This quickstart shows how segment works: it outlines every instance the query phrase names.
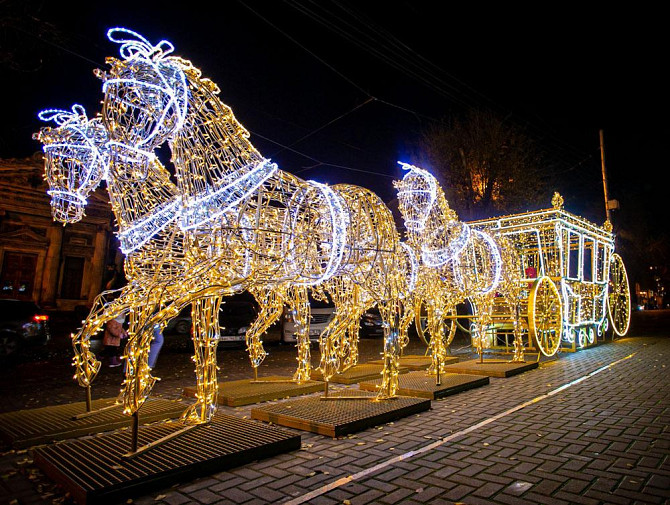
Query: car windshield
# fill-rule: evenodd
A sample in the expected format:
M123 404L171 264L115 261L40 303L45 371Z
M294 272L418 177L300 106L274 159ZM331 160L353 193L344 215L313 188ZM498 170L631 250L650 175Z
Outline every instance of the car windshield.
M34 302L14 300L0 300L0 320L10 320L30 318L40 312L39 307Z
M227 302L221 305L220 316L220 320L227 325L238 323L239 324L250 324L256 317L256 311L252 304L243 302Z

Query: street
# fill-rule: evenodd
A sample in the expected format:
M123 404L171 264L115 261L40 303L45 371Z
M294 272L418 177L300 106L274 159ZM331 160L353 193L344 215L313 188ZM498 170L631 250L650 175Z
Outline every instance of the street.
M350 504L435 503L536 503L541 504L668 503L670 499L670 383L667 370L670 366L670 310L635 312L629 337L572 353L561 353L557 359L542 363L538 369L504 379L492 378L490 385L434 401L431 410L335 440L301 430L302 449L255 462L133 498L131 503L291 503ZM84 400L83 391L72 379L71 354L62 335L55 335L48 354L1 369L2 412ZM30 451L6 451L0 460L0 503L69 503L67 496L32 464ZM182 388L195 382L187 343L168 334L154 374L161 378L152 395L179 399ZM274 341L267 344L269 353L258 375L289 375L295 370L295 348ZM220 381L252 377L245 349L223 349L219 351ZM95 398L115 396L120 388L122 370L103 366L93 388ZM380 356L381 339L361 339L361 363ZM220 407L225 413L249 418L250 407ZM470 350L462 340L451 348L464 357ZM406 353L423 353L423 345L414 339ZM312 364L318 364L318 349L313 347Z

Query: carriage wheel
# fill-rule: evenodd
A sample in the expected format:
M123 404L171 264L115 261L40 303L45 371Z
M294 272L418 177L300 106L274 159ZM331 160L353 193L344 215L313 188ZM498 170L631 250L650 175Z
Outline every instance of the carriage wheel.
M562 333L562 307L560 294L554 282L549 277L543 276L534 281L529 298L529 325L530 333L534 337L540 351L546 356L553 356L559 350Z
M629 328L631 315L630 290L626 270L622 259L618 254L614 253L611 258L609 272L609 282L607 304L609 317L614 331L618 336L624 336L627 332Z
M593 326L589 326L586 330L586 337L588 345L593 345L596 339L596 331L594 327Z

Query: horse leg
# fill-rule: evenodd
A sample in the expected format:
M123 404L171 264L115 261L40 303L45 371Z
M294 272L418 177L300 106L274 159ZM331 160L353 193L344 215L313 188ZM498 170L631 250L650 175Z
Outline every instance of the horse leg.
M409 343L409 327L415 318L414 307L414 303L408 301L405 303L403 303L403 309L402 316L400 319L398 331L399 335L400 355L402 356L405 348Z
M352 283L348 288L342 291L336 302L336 317L341 318L341 322L335 326L335 334L338 339L338 348L340 359L340 373L345 371L358 363L359 356L358 352L360 321L363 314L366 308L366 304L361 299L360 287Z
M130 311L128 338L124 355L125 359L125 377L124 386L121 392L124 408L123 413L132 416L131 446L130 454L136 452L138 444L139 418L139 410L148 397L156 380L151 374L151 370L148 364L148 358L150 343L153 336L153 325L148 327L147 323L153 311L154 307L152 303L146 303Z
M342 307L336 304L336 308L333 319L329 323L319 337L320 355L320 363L319 368L322 373L323 379L327 385L331 377L342 370L342 358L347 354L341 349L344 343L346 347L346 334L349 322L345 312Z
M340 352L342 359L342 367L341 371L345 371L358 363L359 353L358 349L359 339L360 320L365 309L356 310L351 309L346 316L346 330L342 334L344 338L340 345Z
M254 379L258 379L258 368L267 355L262 343L261 336L273 324L281 317L284 303L283 298L278 290L263 289L253 291L254 296L258 302L260 307L260 311L255 320L248 329L245 336L249 356L254 374Z
M447 312L444 307L436 308L433 303L429 303L427 307L428 323L429 331L431 336L430 341L429 348L431 356L431 364L427 371L432 375L436 375L439 379L440 374L444 372L444 368L448 354L447 346L445 340L445 317Z
M218 398L217 365L217 358L216 353L219 336L219 328L218 317L221 301L221 296L213 296L202 299L194 300L192 304L193 341L195 350L194 357L197 381L196 390L196 402L182 416L182 420L188 424L202 424L208 422L216 411Z
M293 380L299 384L304 382L310 380L311 370L311 354L309 332L310 308L306 287L295 287L288 290L287 301L297 328L296 346L298 351L298 365L296 371L293 376Z
M147 399L156 380L151 374L151 370L148 364L148 357L151 339L153 338L153 326L149 327L145 326L154 311L154 305L150 303L145 303L131 310L129 320L128 339L125 350L125 373L126 377L122 391L125 414L135 414Z
M384 323L384 364L382 372L382 380L377 398L379 400L396 397L398 386L398 376L400 347L398 330L399 326L400 310L399 302L396 300L378 302L378 306Z
M89 314L79 330L71 335L74 352L73 364L75 368L75 376L80 386L86 388L86 412L91 412L91 385L100 369L101 363L90 350L90 338L100 331L106 322L116 317L129 308L128 300L133 290L127 286L121 291L121 295L112 301L108 300L112 293L107 291L98 295Z

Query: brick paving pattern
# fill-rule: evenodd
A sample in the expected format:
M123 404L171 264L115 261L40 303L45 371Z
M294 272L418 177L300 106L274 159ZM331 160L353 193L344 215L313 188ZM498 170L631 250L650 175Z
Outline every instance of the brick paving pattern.
M131 499L136 504L308 503L313 504L492 504L670 504L670 340L664 335L642 336L607 342L579 352L561 354L558 359L542 363L538 369L508 378L491 378L489 385L433 401L431 410L337 439L301 431L302 449L189 481ZM0 500L22 504L69 503L62 490L50 483L32 464L30 451L10 451L1 456ZM156 372L165 376L155 390L164 397L177 396L181 387L192 384L192 365L182 363L173 354L164 354ZM1 409L28 408L68 401L68 395L81 394L64 379L47 398L36 399L19 389ZM295 365L295 355L284 347L271 348L262 374L288 374ZM250 374L242 351L224 351L221 378L238 379ZM378 356L380 341L361 340L362 362ZM220 408L223 412L249 419L252 406ZM105 371L100 379L106 389L112 389L120 375ZM418 345L408 352L422 352Z

